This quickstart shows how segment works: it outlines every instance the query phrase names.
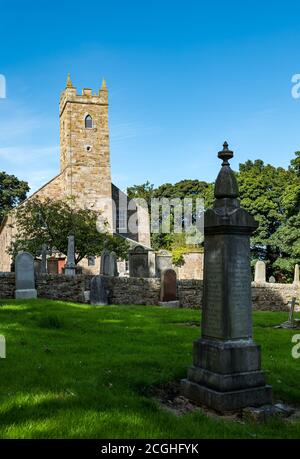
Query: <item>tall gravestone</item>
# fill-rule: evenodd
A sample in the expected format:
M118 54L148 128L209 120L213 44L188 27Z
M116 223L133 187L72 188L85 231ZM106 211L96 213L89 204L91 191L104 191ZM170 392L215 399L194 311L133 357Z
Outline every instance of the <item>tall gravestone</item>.
M130 277L135 277L148 278L150 277L149 264L148 250L141 246L136 246L133 250L129 251L129 269Z
M266 265L264 261L257 261L255 265L255 272L254 281L258 283L266 283Z
M177 299L177 279L176 272L172 269L167 269L161 273L161 287L160 298L161 302L165 302L176 301Z
M110 252L109 265L109 275L113 277L117 277L119 275L118 271L117 262L117 256L115 252Z
M37 291L35 288L34 260L34 258L30 253L24 252L18 254L15 260L15 276L16 282L15 299L26 299L37 298Z
M100 305L107 305L108 303L108 280L106 276L100 275L96 275L98 276L94 276L91 280L90 291L90 303L95 306Z
M104 249L101 254L100 269L100 275L102 275L109 276L110 274L111 265L110 258L110 252L106 249Z
M76 274L75 254L75 239L74 235L69 235L68 238L67 260L67 262L64 273L68 276L75 276Z
M223 160L221 169L215 184L215 200L213 208L205 211L204 272L204 286L202 320L202 337L194 343L194 351L193 364L188 371L187 379L182 380L182 394L188 398L222 412L230 411L249 406L258 406L272 402L272 388L266 385L264 374L261 370L261 349L253 342L252 335L251 276L250 259L250 235L254 232L258 225L254 218L241 208L238 198L239 194L237 181L228 161L233 155L225 141L222 151L217 155Z

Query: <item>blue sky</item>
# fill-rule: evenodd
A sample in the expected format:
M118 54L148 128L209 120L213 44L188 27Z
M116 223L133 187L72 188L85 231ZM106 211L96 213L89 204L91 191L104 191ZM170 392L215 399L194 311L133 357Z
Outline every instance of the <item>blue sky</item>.
M114 182L122 188L148 180L156 185L188 178L213 181L220 167L216 154L226 138L236 155L232 163L233 169L246 160L259 158L278 166L287 167L295 151L300 149L300 100L291 97L291 76L300 72L300 4L295 1L225 1L111 1L19 1L9 2L0 0L0 73L5 75L7 83L7 99L0 99L0 168L28 181L34 190L59 172L59 128L58 107L60 91L64 88L67 72L71 72L73 83L80 91L83 86L99 89L103 75L109 88L112 174Z

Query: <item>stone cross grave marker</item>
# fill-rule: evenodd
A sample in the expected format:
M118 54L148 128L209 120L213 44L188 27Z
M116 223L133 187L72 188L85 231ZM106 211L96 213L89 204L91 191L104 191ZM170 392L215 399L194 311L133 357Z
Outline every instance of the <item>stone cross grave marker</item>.
M39 272L42 274L47 274L47 255L51 255L52 253L52 251L48 249L48 248L47 244L43 244L41 250L37 252L37 255L42 257L41 263L39 268Z
M233 411L250 406L259 406L272 403L272 387L265 385L265 377L261 369L260 347L255 344L252 337L251 271L250 262L250 236L256 229L258 224L248 212L240 207L238 183L228 161L233 155L226 142L218 155L223 161L221 169L215 183L215 199L213 207L205 212L204 227L205 238L204 243L204 286L202 316L202 337L194 343L194 354L193 365L188 369L187 379L181 381L182 394L187 398L221 412Z
M15 299L26 299L37 298L37 291L35 288L34 260L34 258L30 253L24 252L20 252L17 256L15 260L15 268L16 284Z

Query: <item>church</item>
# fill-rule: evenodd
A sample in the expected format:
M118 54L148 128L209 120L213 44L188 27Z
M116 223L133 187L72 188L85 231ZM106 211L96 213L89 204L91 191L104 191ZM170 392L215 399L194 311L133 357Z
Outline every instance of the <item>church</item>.
M108 101L108 90L104 79L101 88L96 94L90 89L84 88L81 94L77 94L77 90L73 85L69 74L67 84L61 94L59 107L60 125L60 173L31 195L28 199L36 198L40 200L47 198L55 200L62 199L73 196L76 207L96 210L107 223L111 234L119 234L128 239L132 243L150 247L150 231L148 211L136 204L128 204L128 198L111 180ZM9 214L4 220L0 228L0 271L10 271L12 261L7 249L10 245L15 233L13 226L13 214ZM92 260L83 260L80 264L85 272L99 273L100 259ZM133 213L136 217L136 231L132 232L128 231L128 222Z

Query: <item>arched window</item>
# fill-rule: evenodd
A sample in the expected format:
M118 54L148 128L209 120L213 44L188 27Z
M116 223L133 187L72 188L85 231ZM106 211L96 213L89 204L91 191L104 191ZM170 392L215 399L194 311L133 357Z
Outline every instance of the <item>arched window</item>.
M93 121L91 116L89 115L87 115L85 119L85 128L93 128Z

